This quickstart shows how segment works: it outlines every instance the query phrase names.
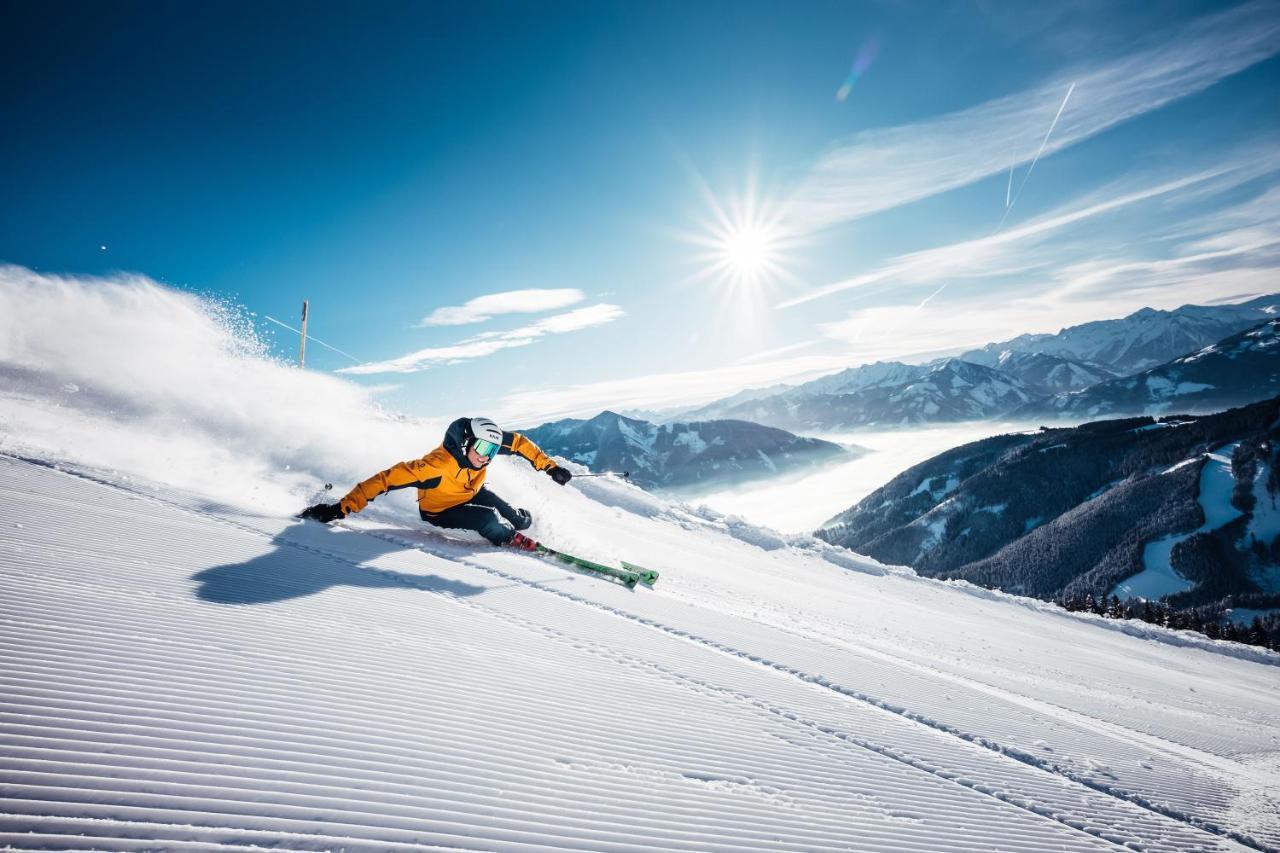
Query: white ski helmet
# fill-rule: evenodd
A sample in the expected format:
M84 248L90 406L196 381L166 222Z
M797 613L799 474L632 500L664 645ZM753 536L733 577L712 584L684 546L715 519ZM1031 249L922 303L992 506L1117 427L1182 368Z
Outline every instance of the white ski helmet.
M471 439L481 439L491 442L500 446L503 441L503 431L491 420L487 418L472 418L469 423L469 430Z

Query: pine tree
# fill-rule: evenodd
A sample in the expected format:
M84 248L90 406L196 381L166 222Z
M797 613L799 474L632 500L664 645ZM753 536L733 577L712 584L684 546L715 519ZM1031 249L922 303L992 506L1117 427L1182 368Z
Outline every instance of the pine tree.
M1156 611L1149 600L1144 599L1142 605L1140 617L1144 622L1153 623L1156 621Z

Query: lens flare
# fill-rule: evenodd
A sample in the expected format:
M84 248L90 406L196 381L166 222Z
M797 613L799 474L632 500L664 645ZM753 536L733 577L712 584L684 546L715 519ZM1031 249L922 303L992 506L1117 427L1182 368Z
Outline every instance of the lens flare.
M849 74L836 93L836 100L843 102L847 99L860 77L868 70L875 60L879 51L879 39L877 35L872 35L863 42L856 56Z

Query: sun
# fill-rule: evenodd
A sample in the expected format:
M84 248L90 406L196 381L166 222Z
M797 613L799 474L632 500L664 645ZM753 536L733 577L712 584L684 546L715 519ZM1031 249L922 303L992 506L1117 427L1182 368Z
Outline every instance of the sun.
M779 296L801 284L800 272L805 266L805 254L810 238L795 227L788 198L763 187L755 166L746 170L736 191L714 191L708 181L694 170L691 175L700 205L683 224L667 232L693 250L686 256L690 273L678 283L681 288L689 288L691 301L708 316L708 334L739 342L765 340L773 333L774 315L771 309Z
M759 291L788 277L788 269L793 259L789 253L796 241L783 225L778 206L761 202L754 192L749 191L740 196L727 199L710 199L710 215L688 239L701 249L697 258L701 267L698 278L711 280L732 292Z
M779 262L775 235L768 230L757 226L748 225L731 231L724 235L720 250L724 266L737 275L744 277L758 276Z

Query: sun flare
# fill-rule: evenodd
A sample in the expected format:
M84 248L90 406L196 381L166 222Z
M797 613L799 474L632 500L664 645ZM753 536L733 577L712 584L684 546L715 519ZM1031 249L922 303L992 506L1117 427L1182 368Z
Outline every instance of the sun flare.
M702 266L699 278L710 279L731 292L759 291L788 277L788 267L793 259L788 255L796 241L782 224L778 206L761 201L750 189L744 196L727 199L708 198L712 215L689 240L701 248L698 258Z
M742 276L753 276L759 274L779 260L775 245L775 236L765 229L753 226L745 226L725 234L720 250L723 256L722 261L728 269Z

